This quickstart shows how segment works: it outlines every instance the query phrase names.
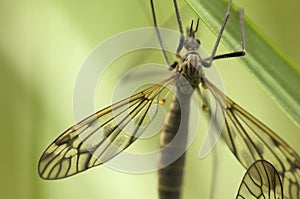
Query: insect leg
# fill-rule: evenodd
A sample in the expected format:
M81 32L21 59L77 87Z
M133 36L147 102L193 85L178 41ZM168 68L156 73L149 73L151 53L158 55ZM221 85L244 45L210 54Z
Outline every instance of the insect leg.
M246 53L246 45L245 38L244 23L243 16L244 14L243 9L240 9L239 13L240 25L241 29L241 33L242 41L241 39L242 46L242 50L240 51L228 53L223 54L219 55L213 57L213 60L225 58L237 57L244 56Z
M176 52L177 56L180 56L180 51L182 50L184 42L184 35L183 31L182 24L180 16L178 7L177 2L176 0L173 0L174 7L177 21L180 33L180 38L178 46Z
M230 15L231 0L229 0L228 3L226 14L223 21L221 28L218 34L218 36L213 49L209 58L205 59L202 61L202 65L205 67L210 67L213 61L213 60L223 58L233 57L237 57L245 55L246 49L244 33L243 11L241 8L240 13L240 21L242 36L242 51L229 53L219 55L215 56L217 49L220 43L221 38L226 26L228 19Z
M157 22L155 12L153 0L150 0L151 7L153 19L153 21L156 32L161 48L163 55L168 66L170 67L170 62L166 53L166 51L163 44L160 32L159 31L159 27L158 29Z

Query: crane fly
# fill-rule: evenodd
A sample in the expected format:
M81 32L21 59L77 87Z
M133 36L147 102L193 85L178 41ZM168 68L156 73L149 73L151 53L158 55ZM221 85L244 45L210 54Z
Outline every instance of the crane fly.
M108 161L120 153L133 143L143 132L148 125L148 113L152 104L164 104L165 98L163 93L169 93L167 86L173 86L175 90L170 110L161 134L160 144L162 148L159 158L159 164L164 166L159 172L159 198L164 199L170 198L175 199L180 197L185 155L184 151L187 138L190 100L193 93L198 94L202 100L202 110L211 111L206 103L201 91L207 89L215 100L217 109L212 115L224 121L224 127L218 123L214 124L223 131L221 135L234 155L245 168L249 168L256 160L264 159L269 161L273 164L281 178L286 199L300 199L300 156L269 128L230 99L209 80L205 76L203 68L209 68L214 60L219 59L245 56L246 49L243 16L243 9L239 10L242 41L242 51L232 52L216 55L217 50L224 30L230 14L231 1L228 2L227 11L212 51L209 57L203 58L197 51L201 44L195 35L198 29L199 18L196 23L192 22L185 37L183 31L179 11L176 0L173 0L177 22L181 35L176 53L179 60L171 64L165 50L157 23L153 0L150 0L154 25L157 35L166 63L173 72L169 78L163 81L99 111L86 118L63 132L44 152L39 160L38 171L41 178L50 180L68 177L104 163ZM137 125L128 132L124 130L132 120ZM166 164L167 160L172 159L175 154L180 156L170 164ZM180 135L179 140L172 142L176 135ZM179 54L184 47L186 51L184 55Z
M277 171L272 164L265 160L257 160L249 167L240 185L236 199L257 199L261 198L268 199L284 199L284 196L282 184L280 177Z

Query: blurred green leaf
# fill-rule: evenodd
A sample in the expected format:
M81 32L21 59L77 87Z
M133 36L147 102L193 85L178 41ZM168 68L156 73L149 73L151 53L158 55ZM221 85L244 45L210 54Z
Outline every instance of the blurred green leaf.
M289 62L283 54L277 49L270 42L255 26L247 17L244 17L245 27L246 47L247 53L245 57L238 59L259 82L260 84L280 107L293 121L296 125L300 126L300 94L299 90L300 80L300 71L298 67ZM226 12L227 2L216 0L207 0L203 1L195 0L186 0L189 6L194 10L213 33L217 34L220 29L222 23ZM241 29L239 23L239 13L237 8L234 5L231 11L231 16L227 25L221 42L231 51L236 51L241 49Z

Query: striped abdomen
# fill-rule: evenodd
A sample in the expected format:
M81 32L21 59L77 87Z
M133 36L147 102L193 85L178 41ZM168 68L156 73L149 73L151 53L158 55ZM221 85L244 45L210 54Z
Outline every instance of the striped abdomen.
M181 189L183 180L184 169L185 155L185 151L187 142L188 130L188 122L190 102L191 95L185 95L177 92L173 99L169 112L166 119L163 131L161 132L160 143L161 150L159 158L159 168L163 168L158 171L159 189L159 199L176 199L180 198Z

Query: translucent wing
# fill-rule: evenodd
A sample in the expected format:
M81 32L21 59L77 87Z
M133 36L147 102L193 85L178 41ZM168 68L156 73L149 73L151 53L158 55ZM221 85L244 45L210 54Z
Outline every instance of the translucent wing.
M244 176L239 189L236 199L258 199L262 198L267 199L283 199L283 190L281 181L279 175L273 165L268 162L264 160L258 160L250 166Z
M203 79L203 86L208 88L216 100L217 110L218 115L215 115L218 121L224 120L225 124L223 128L222 135L230 149L236 157L245 168L249 168L251 164L257 160L264 159L272 163L281 177L285 194L285 198L294 199L300 199L300 158L298 154L270 129L226 96L216 87L206 79Z
M39 175L45 179L58 179L67 177L78 173L90 168L101 164L111 159L135 141L141 134L151 121L149 114L149 110L154 101L166 88L174 79L175 75L160 84L155 85L145 90L100 111L88 117L82 121L68 129L57 138L45 151L41 157L39 163Z

